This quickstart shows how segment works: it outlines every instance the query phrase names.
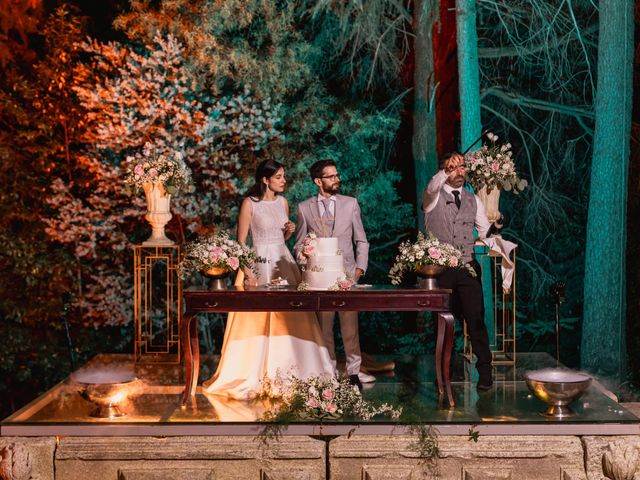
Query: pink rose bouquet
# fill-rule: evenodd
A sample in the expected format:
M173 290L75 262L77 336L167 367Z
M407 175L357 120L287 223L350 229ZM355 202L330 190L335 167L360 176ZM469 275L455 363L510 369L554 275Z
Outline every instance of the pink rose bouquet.
M180 266L181 277L185 278L190 273L197 271L205 272L214 268L221 268L227 271L234 271L241 267L255 269L256 263L263 263L265 260L256 255L254 251L247 247L230 238L228 232L223 232L186 244L186 250L185 257Z
M389 272L389 277L393 285L399 285L404 275L408 271L414 271L424 266L431 265L436 265L451 268L457 268L463 266L462 257L462 252L454 246L444 242L439 241L434 235L428 232L426 237L421 231L418 235L416 242L407 241L402 243L399 247L399 252L392 267Z
M477 150L465 156L465 163L467 180L473 187L476 192L486 186L487 193L496 188L517 193L525 189L529 183L526 180L519 178L515 170L515 164L512 157L511 144L508 143L501 145L497 143L498 137L489 131L486 136L491 145L484 144Z

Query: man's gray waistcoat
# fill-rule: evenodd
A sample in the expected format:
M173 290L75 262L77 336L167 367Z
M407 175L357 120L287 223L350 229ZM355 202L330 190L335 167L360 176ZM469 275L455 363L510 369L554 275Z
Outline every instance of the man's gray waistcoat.
M425 214L425 228L432 233L441 241L451 244L462 251L464 262L470 262L473 258L474 235L473 231L477 208L475 195L464 188L461 191L461 205L459 210L456 206L454 196L443 189L440 190L438 201L434 209Z

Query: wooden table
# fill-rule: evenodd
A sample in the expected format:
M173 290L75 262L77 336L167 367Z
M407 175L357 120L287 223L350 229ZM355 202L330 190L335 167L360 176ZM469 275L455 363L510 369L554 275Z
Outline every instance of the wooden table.
M449 406L454 407L450 381L450 364L453 341L454 325L454 318L450 312L450 289L426 290L385 286L376 286L368 288L353 288L347 291L299 291L293 287L279 288L259 287L251 288L233 287L227 290L188 289L184 291L185 310L181 326L181 339L183 347L186 384L182 399L184 405L195 395L199 369L199 348L197 314L205 312L254 311L433 311L438 313L436 352L435 351L437 382L440 395L446 390Z

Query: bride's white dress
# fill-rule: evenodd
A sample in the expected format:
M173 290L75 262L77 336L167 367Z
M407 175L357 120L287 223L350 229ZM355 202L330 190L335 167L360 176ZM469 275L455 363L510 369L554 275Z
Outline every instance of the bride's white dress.
M323 374L335 375L335 369L325 346L316 314L309 312L231 312L228 317L219 365L213 377L203 384L204 392L239 399L250 399L260 392L262 379L266 376L273 379L278 375L285 377L289 372L302 379ZM300 282L301 274L284 240L283 227L287 219L283 196L279 196L273 201L253 202L250 234L254 250L260 256L267 259L266 263L258 264L259 285L269 284L272 278L280 277L286 279L290 285L295 286Z

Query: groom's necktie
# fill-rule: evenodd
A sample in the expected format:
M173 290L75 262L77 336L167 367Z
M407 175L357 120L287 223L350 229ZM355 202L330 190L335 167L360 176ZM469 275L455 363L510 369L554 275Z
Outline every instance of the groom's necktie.
M322 202L324 207L324 211L321 217L325 219L329 219L333 218L330 208L332 200L328 198L324 198L320 200Z
M321 233L321 236L326 237L331 237L333 234L334 220L334 216L331 211L330 208L332 200L328 198L322 198L321 201L324 207L324 211L321 217L321 221L323 230Z
M460 209L461 203L460 195L460 191L456 190L452 190L452 192L451 192L454 196L454 200L457 208Z

